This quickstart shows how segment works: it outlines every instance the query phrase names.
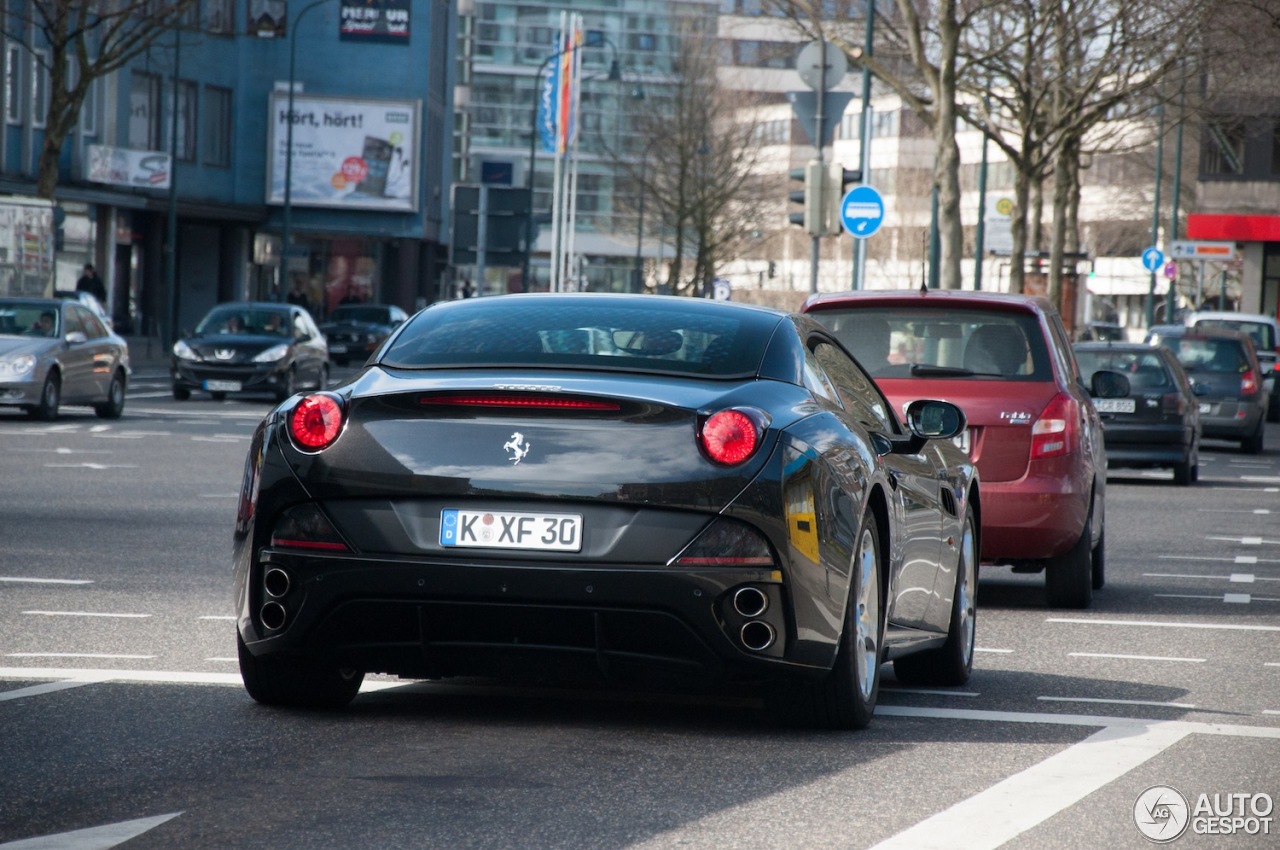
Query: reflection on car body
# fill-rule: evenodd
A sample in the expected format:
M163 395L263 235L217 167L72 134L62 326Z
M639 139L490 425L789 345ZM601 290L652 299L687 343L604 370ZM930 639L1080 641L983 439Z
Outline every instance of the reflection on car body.
M174 343L170 364L173 398L186 401L195 390L209 392L214 399L224 399L228 393L270 393L282 401L301 388L323 389L328 381L329 365L326 341L306 310L297 306L272 302L234 302L216 305L199 323L194 332Z
M964 429L964 415L953 403L919 400L908 407L904 425L875 385L821 326L804 317L739 304L660 296L536 294L470 299L432 305L398 328L358 376L332 391L294 397L271 412L258 427L246 460L233 554L241 673L248 692L262 703L334 707L353 698L366 671L423 679L479 674L507 679L697 687L732 682L760 688L780 720L852 729L870 722L884 660L906 681L960 685L971 671L976 611L977 479L973 464L948 441Z
M99 417L113 419L122 416L130 367L128 345L78 300L0 297L0 406L20 408L37 419L55 420L62 405L91 405Z
M1043 297L984 292L913 290L826 293L810 296L802 309L831 329L899 408L920 396L948 399L963 407L968 421L968 449L980 471L983 485L982 561L1045 574L1048 603L1055 607L1087 608L1105 580L1105 507L1106 455L1101 425L1090 395L1118 395L1126 389L1123 376L1102 372L1087 392L1080 378L1067 333L1055 308Z

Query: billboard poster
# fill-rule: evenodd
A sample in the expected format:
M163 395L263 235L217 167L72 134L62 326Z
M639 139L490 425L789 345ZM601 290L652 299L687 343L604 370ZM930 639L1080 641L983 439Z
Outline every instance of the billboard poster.
M339 36L340 40L405 44L409 44L410 28L410 12L411 0L340 0L340 23Z
M290 206L304 206L408 212L418 211L418 178L413 164L419 161L420 101L414 100L399 101L358 99L294 94ZM270 99L267 204L284 204L284 184L288 161L288 92L273 92Z

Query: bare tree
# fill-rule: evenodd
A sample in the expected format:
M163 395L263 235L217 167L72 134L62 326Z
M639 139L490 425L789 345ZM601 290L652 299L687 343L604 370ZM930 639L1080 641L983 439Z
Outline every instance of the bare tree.
M160 37L188 19L197 7L197 0L34 0L9 8L0 29L7 39L23 44L49 76L49 99L37 169L36 195L52 200L59 180L59 157L66 138L75 126L91 83L123 68L152 45Z
M758 105L750 92L736 91L719 83L713 39L699 33L687 32L680 39L675 77L661 91L665 98L638 118L636 125L644 151L641 160L624 163L633 185L655 206L666 229L672 234L675 250L668 283L675 294L703 294L709 291L720 259L730 255L738 244L762 226L763 217L756 187L763 147L758 137ZM691 251L693 255L692 271L686 275L685 265Z

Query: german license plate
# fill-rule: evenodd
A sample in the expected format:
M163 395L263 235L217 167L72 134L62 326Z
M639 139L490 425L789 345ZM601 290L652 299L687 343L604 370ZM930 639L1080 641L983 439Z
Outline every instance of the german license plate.
M1213 405L1209 403L1201 403L1199 406L1199 412L1202 414L1211 414L1213 411Z
M441 511L440 544L447 547L473 547L513 549L535 551L567 551L576 552L581 550L582 515L570 514L475 510L467 509L445 509Z
M342 354L347 352L347 346L340 344L333 344L329 346L329 350L331 354Z
M971 433L969 429L965 429L963 432L952 438L952 442L961 450L967 454L970 452L971 440Z
M242 387L241 383L237 381L213 380L206 380L204 383L204 390L212 392L237 392L241 391Z
M1136 403L1134 399L1128 398L1122 399L1099 399L1095 400L1096 409L1100 412L1123 413L1134 413L1136 409Z

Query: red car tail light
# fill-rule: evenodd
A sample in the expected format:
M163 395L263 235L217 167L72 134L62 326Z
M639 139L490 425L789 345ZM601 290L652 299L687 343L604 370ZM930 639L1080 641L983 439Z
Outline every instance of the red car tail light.
M1076 451L1078 440L1078 420L1079 414L1078 403L1067 393L1059 393L1048 403L1032 426L1031 456L1032 460L1063 456Z
M1161 409L1164 414L1172 414L1180 416L1186 413L1187 407L1186 399L1181 393L1175 392L1163 394L1161 398Z
M296 406L289 416L289 432L296 443L303 449L317 451L327 448L337 439L342 426L344 410L337 397L327 393L316 393L305 397Z
M270 543L271 547L303 549L334 552L349 552L350 549L329 520L315 504L304 504L290 508L281 515L272 532Z
M1259 391L1259 385L1258 377L1254 371L1251 369L1242 374L1241 381L1241 391L1242 395L1256 395Z
M774 566L774 560L767 541L756 529L742 523L721 518L716 520L701 533L694 542L671 563L675 566L692 567L739 567L744 566L770 568Z
M714 462L725 465L736 465L744 462L752 456L759 446L762 432L761 423L747 412L740 409L726 409L709 416L702 424L698 434L699 443L709 458Z

